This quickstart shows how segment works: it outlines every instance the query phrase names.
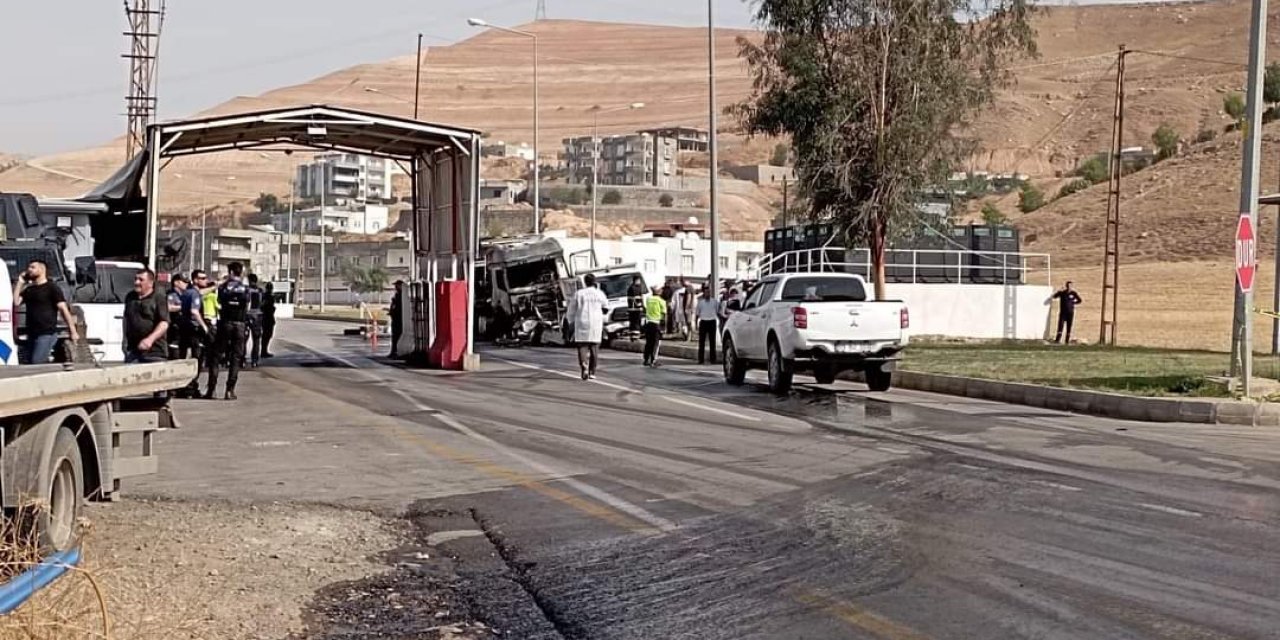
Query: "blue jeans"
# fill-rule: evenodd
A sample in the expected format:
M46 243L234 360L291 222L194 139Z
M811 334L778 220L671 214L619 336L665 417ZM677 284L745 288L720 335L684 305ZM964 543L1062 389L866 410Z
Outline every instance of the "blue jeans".
M20 348L19 360L20 364L46 364L51 361L52 353L58 338L56 334L42 334L29 337Z
M126 352L125 361L128 364L162 362L167 359L149 353L145 353L131 349Z

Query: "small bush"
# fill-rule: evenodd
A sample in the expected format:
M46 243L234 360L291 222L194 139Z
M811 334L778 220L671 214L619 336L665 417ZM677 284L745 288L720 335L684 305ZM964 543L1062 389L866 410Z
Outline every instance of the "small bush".
M1237 123L1243 120L1247 106L1245 98L1242 94L1233 92L1224 96L1223 101L1223 111Z
M993 225L1004 224L1007 222L1007 217L991 202L984 204L981 210L982 219L987 224Z
M1093 184L1097 184L1109 180L1109 164L1106 154L1096 154L1080 164L1075 174Z
M1033 185L1028 183L1023 186L1019 196L1019 209L1025 213L1030 213L1044 206L1045 200L1043 193L1038 188Z
M1205 128L1200 130L1197 134L1194 140L1196 144L1212 141L1219 135L1214 129Z
M1056 198L1062 198L1084 190L1093 185L1087 179L1079 178L1068 183L1061 188Z
M618 205L622 203L622 195L617 189L610 189L603 194L601 202L606 205Z
M672 195L668 193L663 193L659 198L658 202L661 207L668 208L673 207L674 203L674 199Z
M1161 124L1152 135L1151 140L1157 151L1156 161L1161 161L1176 155L1181 139L1179 133L1167 124Z

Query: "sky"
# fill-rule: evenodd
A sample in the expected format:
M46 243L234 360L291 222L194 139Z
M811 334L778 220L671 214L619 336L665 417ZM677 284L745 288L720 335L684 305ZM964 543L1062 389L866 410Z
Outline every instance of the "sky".
M256 95L281 86L296 84L342 68L414 53L417 32L423 32L425 46L447 44L478 33L464 22L473 15L498 25L516 25L533 20L538 0L169 0L160 49L159 118L181 118L240 95ZM124 10L121 0L50 0L23 2L8 0L0 9L3 36L0 40L0 153L42 155L93 146L123 134L126 125L123 110L128 78L128 62L120 57L127 46ZM706 23L706 4L693 0L546 0L548 18L638 22L692 26ZM741 0L715 0L718 27L750 27L749 5Z

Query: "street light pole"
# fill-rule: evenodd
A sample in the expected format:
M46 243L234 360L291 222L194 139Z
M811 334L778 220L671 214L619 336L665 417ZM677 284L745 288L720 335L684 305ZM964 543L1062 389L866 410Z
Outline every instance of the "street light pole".
M325 210L326 201L325 194L327 190L327 177L326 172L327 164L325 160L321 159L316 162L320 169L320 205L319 216L320 248L320 312L325 312L327 297L327 280Z
M290 180L291 188L290 199L289 203L286 258L286 278L289 282L293 282L293 262L292 258L293 244L293 223L297 186L296 176Z
M710 251L711 263L710 284L713 294L718 294L720 281L719 260L719 236L717 190L718 192L718 141L717 130L718 126L715 63L715 41L714 0L708 0L707 6L708 22L708 69L709 91L709 151L710 157L709 206L711 246Z
M539 127L540 123L539 114L539 50L538 37L535 33L513 29L491 24L481 18L470 18L466 21L471 27L489 28L533 39L533 145L534 165L533 176L534 218L533 230L535 235L541 233L540 192L540 184Z

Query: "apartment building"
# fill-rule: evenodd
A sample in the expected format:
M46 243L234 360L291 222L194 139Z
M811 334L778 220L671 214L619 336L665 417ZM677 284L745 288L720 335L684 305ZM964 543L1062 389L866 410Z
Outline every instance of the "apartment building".
M657 138L645 133L600 137L599 185L648 186L670 189L676 170L677 141L673 138ZM589 184L593 173L595 141L589 135L564 140L563 162L571 184Z
M315 161L297 166L296 185L298 196L305 199L318 199L322 196L331 204L388 200L393 199L393 176L400 171L398 166L390 160L349 153L333 153L316 156Z

